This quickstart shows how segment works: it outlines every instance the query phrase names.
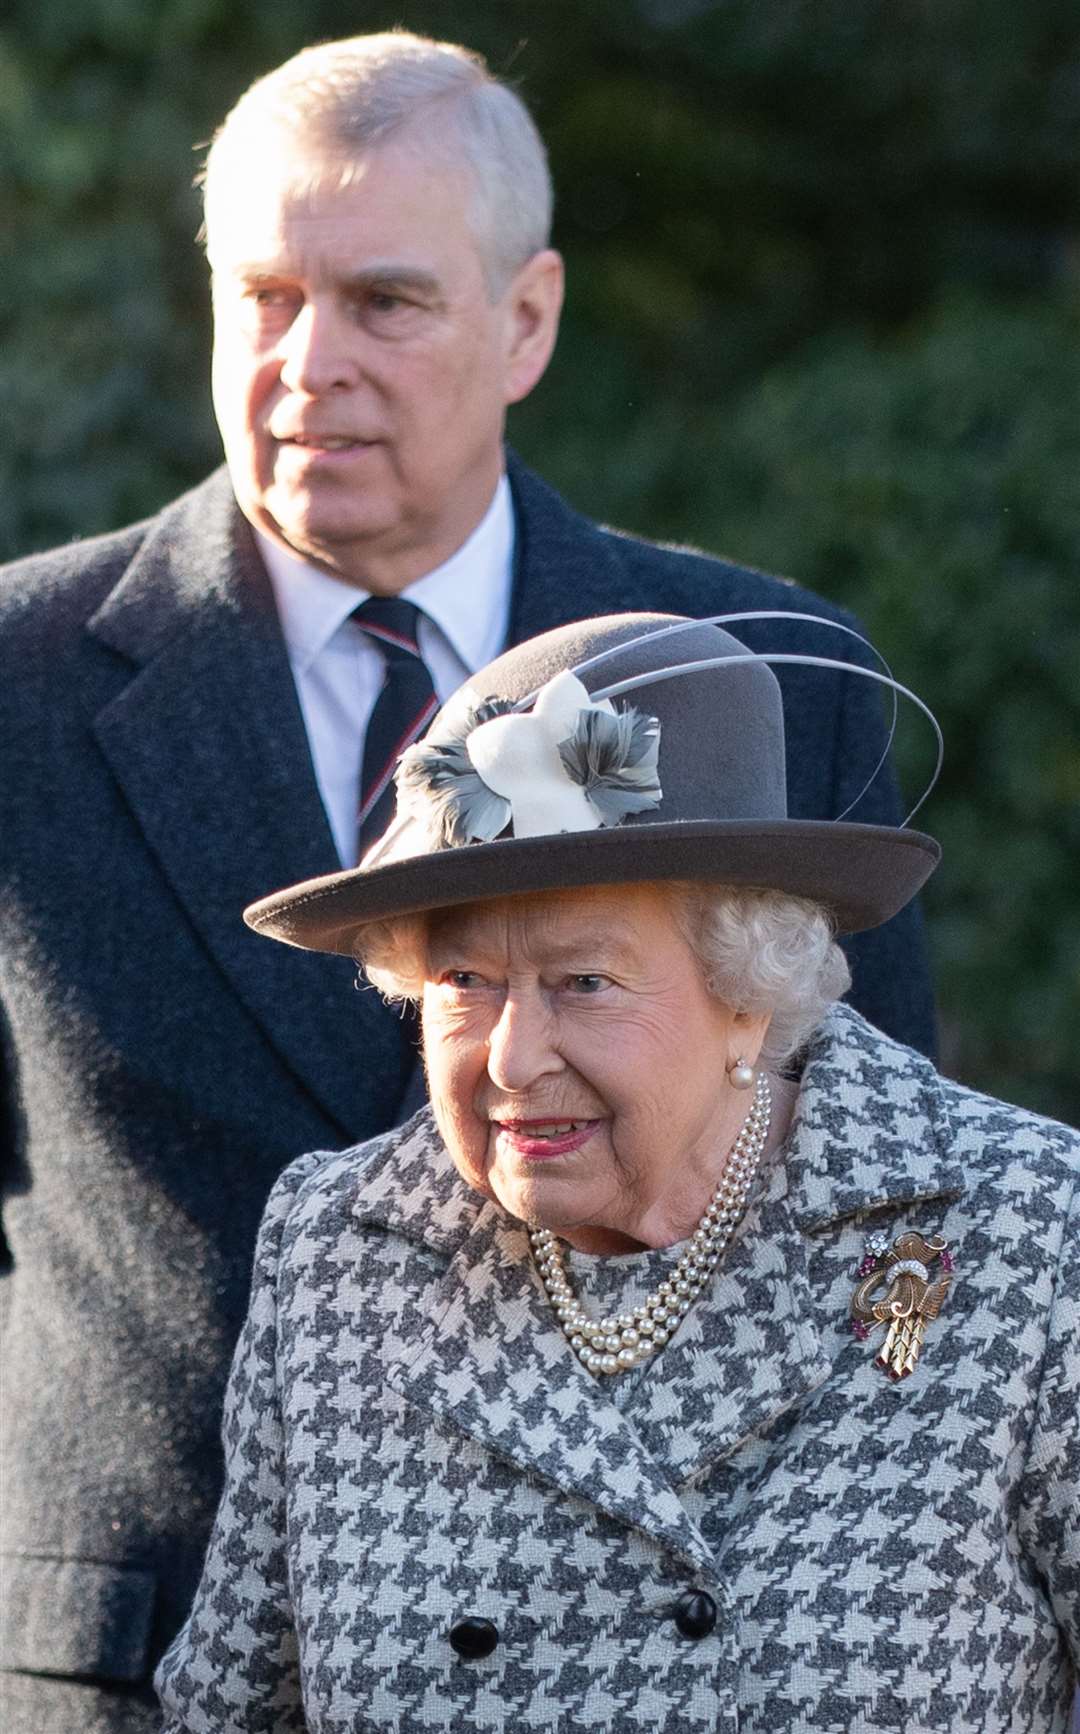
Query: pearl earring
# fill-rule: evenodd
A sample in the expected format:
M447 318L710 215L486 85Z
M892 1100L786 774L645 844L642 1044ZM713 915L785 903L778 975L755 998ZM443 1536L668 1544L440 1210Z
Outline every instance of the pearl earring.
M733 1088L741 1090L749 1089L753 1085L755 1077L754 1069L741 1056L727 1068L728 1078Z

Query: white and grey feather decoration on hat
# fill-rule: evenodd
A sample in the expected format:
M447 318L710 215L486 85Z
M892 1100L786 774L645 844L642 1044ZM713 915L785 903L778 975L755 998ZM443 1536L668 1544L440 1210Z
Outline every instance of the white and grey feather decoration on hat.
M491 842L510 826L516 839L598 829L658 805L662 797L658 774L660 722L632 706L618 709L607 699L595 703L574 673L562 671L542 686L527 714L501 701L469 707L453 732L415 744L402 755L397 774L399 813L424 826L430 848L443 849L469 842Z

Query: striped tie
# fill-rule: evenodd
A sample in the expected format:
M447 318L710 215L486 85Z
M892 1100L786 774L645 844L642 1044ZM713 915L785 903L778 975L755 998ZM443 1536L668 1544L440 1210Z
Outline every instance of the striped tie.
M399 755L420 736L439 708L431 677L420 653L417 640L419 608L399 598L370 597L355 610L352 617L377 646L385 659L384 681L369 721L365 738L361 774L358 843L361 856L382 835L394 815L393 775Z

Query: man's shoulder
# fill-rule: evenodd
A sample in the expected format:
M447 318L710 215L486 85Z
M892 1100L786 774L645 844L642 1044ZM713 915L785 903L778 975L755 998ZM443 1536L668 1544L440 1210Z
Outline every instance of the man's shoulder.
M77 538L66 544L27 555L0 567L0 619L21 614L26 608L72 599L73 585L81 592L94 587L95 580L107 582L126 567L142 543L155 520L148 518L119 530L89 538Z
M170 502L150 516L112 532L84 538L31 554L0 566L0 631L6 638L23 627L32 632L42 620L82 622L91 616L150 538L171 526L198 525L206 505L219 497L228 486L220 470L198 486Z
M687 543L653 540L615 526L597 523L575 510L566 500L511 453L508 468L524 531L528 576L533 583L570 584L589 606L594 592L620 610L662 611L700 617L710 614L773 610L806 613L850 626L853 617L841 607L792 580Z
M672 592L672 612L704 613L715 600L718 612L760 608L812 613L831 620L847 622L852 617L836 604L787 577L773 574L690 544L650 540L612 525L596 526L628 573L654 590L659 578Z

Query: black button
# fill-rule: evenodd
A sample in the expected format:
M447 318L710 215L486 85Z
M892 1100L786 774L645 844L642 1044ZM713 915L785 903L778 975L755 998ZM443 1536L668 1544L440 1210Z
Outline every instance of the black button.
M679 1632L686 1638L697 1640L707 1636L714 1628L717 1617L717 1609L714 1599L703 1591L685 1591L675 1605L674 1618Z
M477 1616L468 1616L457 1621L450 1629L449 1642L458 1655L465 1659L481 1659L489 1655L497 1645L499 1636L497 1628L490 1620Z

